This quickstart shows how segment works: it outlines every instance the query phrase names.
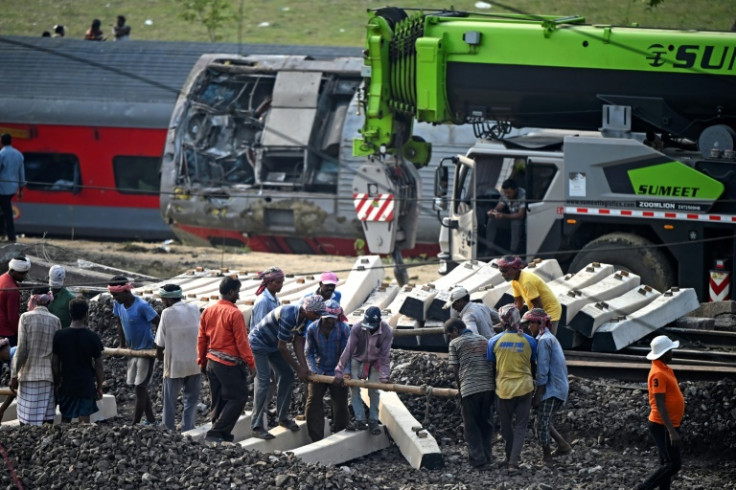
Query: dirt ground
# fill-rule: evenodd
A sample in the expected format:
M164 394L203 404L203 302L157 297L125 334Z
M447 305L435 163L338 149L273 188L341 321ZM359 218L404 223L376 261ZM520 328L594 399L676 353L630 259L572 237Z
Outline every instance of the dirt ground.
M280 266L288 274L305 275L318 274L329 269L342 278L346 278L356 261L357 257L349 257L322 255L292 255L249 252L242 249L186 246L176 243L168 244L144 242L107 242L37 238L22 238L17 242L24 247L25 253L55 263L78 265L80 260L101 264L113 268L165 279L178 275L196 267L229 269L250 272L258 272L272 265ZM417 284L429 283L438 276L436 263L422 265L426 262L410 261L409 279ZM393 262L389 259L384 259L386 280L393 280Z

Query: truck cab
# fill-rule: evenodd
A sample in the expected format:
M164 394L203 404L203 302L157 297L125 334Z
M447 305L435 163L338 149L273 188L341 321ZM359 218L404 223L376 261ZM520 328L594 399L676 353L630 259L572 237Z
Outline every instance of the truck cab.
M454 185L448 202L443 202L441 197L437 207L448 209L448 215L443 221L443 234L446 238L440 240L442 270L449 270L460 261L474 259L486 260L513 252L523 256L527 254L537 254L545 248L545 240L541 237L559 236L560 220L557 210L564 197L563 170L563 156L561 151L530 150L508 147L500 143L481 141L469 150L466 155L453 158ZM493 210L502 198L502 183L512 178L525 193L526 198L522 204L526 214L522 219L520 249L514 251L510 250L510 231L495 233L494 239L488 240L489 211ZM530 228L539 232L527 233ZM497 224L502 225L502 219Z

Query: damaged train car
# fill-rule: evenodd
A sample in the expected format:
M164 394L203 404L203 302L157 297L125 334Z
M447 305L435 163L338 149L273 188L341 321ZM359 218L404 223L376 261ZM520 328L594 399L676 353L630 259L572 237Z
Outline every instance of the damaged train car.
M364 246L363 231L353 203L352 181L364 158L352 157L352 143L362 124L357 102L362 80L360 58L315 59L303 56L223 55L202 55L190 74L173 111L161 167L161 210L163 217L182 241L201 244L246 246L255 251L294 253L356 254ZM434 142L432 163L419 171L428 188L420 190L420 210L416 246L408 254L436 253L439 224L436 213L431 211L433 173L439 160L462 152L475 141L471 128L420 125L418 135Z

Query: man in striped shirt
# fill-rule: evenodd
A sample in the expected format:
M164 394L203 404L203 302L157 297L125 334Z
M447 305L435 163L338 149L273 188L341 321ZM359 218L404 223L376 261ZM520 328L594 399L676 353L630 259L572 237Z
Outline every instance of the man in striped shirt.
M470 464L475 467L484 467L492 462L491 447L493 428L491 422L492 417L495 385L493 364L487 361L486 354L488 340L483 336L473 332L460 319L451 319L445 323L445 332L450 339L449 348L449 363L453 368L461 402L465 441L467 445Z
M252 435L264 439L274 438L263 425L263 419L272 368L277 380L277 406L279 425L294 431L300 430L298 424L290 417L288 412L291 399L295 370L300 380L306 381L309 371L305 355L305 337L307 322L319 319L325 303L320 295L312 295L304 298L300 305L282 305L273 310L259 323L252 326L248 337L255 361L256 372L254 406L251 425ZM296 360L289 350L288 343L292 343Z

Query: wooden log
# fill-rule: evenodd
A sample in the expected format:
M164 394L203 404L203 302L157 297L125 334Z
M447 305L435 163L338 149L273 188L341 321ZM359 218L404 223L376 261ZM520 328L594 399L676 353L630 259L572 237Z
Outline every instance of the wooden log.
M127 348L111 348L105 347L103 351L103 355L110 356L138 357L156 358L156 349L140 350L135 350Z
M390 383L371 382L366 380L352 379L344 379L345 386L351 386L363 388L380 389L380 390L424 396L429 395L443 397L457 397L458 390L450 388L437 388L429 386L402 385ZM334 380L334 376L312 374L307 378L312 382L332 384Z
M8 396L12 395L14 396L17 394L13 392L12 392L10 388L8 387L0 387L0 396L5 395L3 396Z

